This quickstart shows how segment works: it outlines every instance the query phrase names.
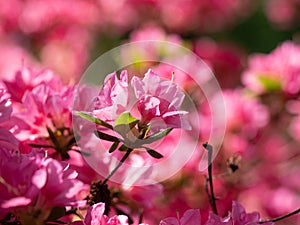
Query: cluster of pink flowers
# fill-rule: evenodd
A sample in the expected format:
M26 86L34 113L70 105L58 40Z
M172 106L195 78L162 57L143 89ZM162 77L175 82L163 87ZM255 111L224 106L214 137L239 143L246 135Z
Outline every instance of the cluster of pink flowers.
M232 205L232 210L227 217L223 218L212 213L210 213L209 217L205 225L228 225L232 224L239 225L259 225L259 213L256 212L252 213L246 213L242 205L234 201ZM129 225L127 217L122 215L120 216L115 216L108 218L104 213L105 208L103 203L99 203L89 208L84 222L73 222L72 225ZM201 213L199 209L190 209L185 212L181 218L168 217L160 221L159 225L201 225ZM263 224L269 225L273 225L275 223L267 222ZM149 225L144 223L138 225Z
M0 71L2 76L8 76L23 65L43 68L43 65L54 70L63 78L64 82L71 81L77 81L89 60L89 52L95 41L98 34L121 35L146 21L167 27L171 30L182 32L191 32L196 28L206 32L213 32L221 30L235 23L237 19L249 14L251 2L236 1L228 0L222 3L215 1L187 1L183 2L179 1L166 2L156 1L141 1L125 0L109 3L103 0L79 1L61 1L57 0L49 2L37 0L14 0L0 2L0 48L4 56L0 57L0 61L3 66ZM34 54L27 49L34 49Z
M270 54L266 55L260 54L253 55L249 60L249 69L246 70L243 75L243 83L250 89L259 94L264 93L270 91L282 91L288 95L295 95L299 94L300 88L300 79L298 75L300 71L300 65L299 67L300 57L300 50L298 46L291 42L286 42L277 48Z
M209 217L205 225L228 225L232 224L239 225L256 225L260 224L259 221L259 213L255 212L251 213L246 213L245 210L242 205L237 202L233 202L232 205L232 209L228 216L224 218L214 214L215 213L210 212ZM171 217L165 219L160 222L160 225L200 225L201 223L201 217L200 210L196 209L190 209L185 212L181 218L175 218ZM267 222L263 224L269 225L273 225L275 223L269 222Z
M46 156L47 152L43 151L39 151L33 148L30 153L22 153L24 148L20 142L14 136L9 130L12 108L11 102L6 91L2 88L1 93L2 105L1 109L2 121L1 133L0 162L0 185L1 193L0 197L1 209L1 217L4 217L7 213L12 212L24 223L33 219L35 224L39 224L46 220L54 207L76 206L81 203L77 201L76 196L83 188L84 184L80 181L76 179L77 175L76 171L69 169L67 164L48 157Z
M299 175L300 115L300 46L297 42L297 32L294 39L283 42L268 53L253 53L248 56L247 51L242 45L222 39L220 32L232 28L248 17L256 8L255 0L188 0L184 1L132 0L107 1L101 0L50 0L9 0L0 3L0 224L36 225L49 224L94 225L235 225L282 224L298 225L300 220L299 214L273 222L271 218L275 218L299 209L300 191ZM106 75L100 88L79 80L90 59L112 47L113 43L124 44L115 63L120 63L122 69ZM268 19L281 29L296 27L299 20L299 0L267 0L262 7ZM209 149L202 147L203 143L212 144L213 163L208 167L210 159ZM213 84L220 93L214 93ZM239 33L238 29L233 31L232 35ZM225 131L223 136L214 135Z

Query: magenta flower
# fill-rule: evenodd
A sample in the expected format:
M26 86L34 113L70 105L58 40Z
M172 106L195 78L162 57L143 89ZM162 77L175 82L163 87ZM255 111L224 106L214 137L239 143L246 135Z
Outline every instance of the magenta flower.
M242 205L237 202L233 201L232 206L232 210L227 217L223 218L220 217L211 212L210 212L208 220L205 225L232 225L230 224L239 225L259 225L260 216L258 212L248 213L246 213L246 212ZM264 224L268 225L272 225L275 223L269 222L268 223L264 223Z
M2 88L0 88L0 123L7 121L10 117L12 112L12 107L11 102L9 98L10 97L6 90Z
M71 112L73 100L73 94L74 86L64 86L59 78L58 78L49 70L45 70L38 73L34 73L29 69L24 69L16 73L15 81L11 82L6 82L6 85L10 88L8 89L12 94L13 98L17 101L21 100L21 104L16 106L12 115L27 124L22 127L21 134L18 134L18 138L22 140L27 139L33 140L39 137L43 137L48 136L47 126L53 130L65 127L71 127Z
M171 217L165 219L160 222L159 225L201 225L201 219L200 210L198 209L190 209L189 211L188 209L180 219L179 218Z
M54 87L50 84L42 83L30 91L27 91L22 98L22 104L17 105L15 111L12 115L16 121L14 133L18 139L22 141L40 145L52 146L51 148L56 150L54 154L60 154L62 159L68 159L69 157L66 152L71 149L75 141L72 141L74 137L72 129L72 111L74 90L74 86L67 86L59 85Z
M60 162L50 158L45 158L39 153L34 152L27 154L14 153L0 147L0 211L9 212L16 212L20 219L28 213L33 216L35 213L39 212L39 217L37 218L42 220L47 218L53 207L60 206L68 206L77 205L76 196L83 187L83 183L76 179L77 173L69 169L68 166L63 166Z
M116 73L112 73L106 76L103 86L96 100L95 107L93 114L100 119L104 121L110 122L115 120L122 112L126 111L126 107L129 101L128 80L127 70L123 70L120 75L120 79L119 80Z
M300 47L292 42L285 42L279 46L273 51L269 55L257 54L253 55L249 60L249 68L245 71L243 75L242 80L246 87L250 89L259 94L272 91L282 91L290 95L297 95L300 91L300 80L299 76L300 70Z
M134 76L131 81L131 84L134 90L138 105L138 110L141 115L140 126L146 126L150 125L151 129L157 130L169 128L179 128L190 129L189 125L186 121L182 119L182 116L188 113L179 109L183 101L184 97L184 93L180 90L178 85L171 81L165 80L155 74L150 68L142 80L139 78Z
M8 91L11 95L12 100L19 102L22 102L23 95L24 95L26 91L30 91L40 84L45 83L53 88L63 85L59 79L51 70L47 70L35 71L33 69L29 68L21 68L23 69L17 71L15 74L13 79L9 80L4 80L4 84L6 85Z
M129 225L127 216L121 215L116 215L110 218L108 216L104 215L105 208L105 204L103 203L97 203L89 208L87 212L87 214L84 220L85 221L77 221L71 224L74 225Z

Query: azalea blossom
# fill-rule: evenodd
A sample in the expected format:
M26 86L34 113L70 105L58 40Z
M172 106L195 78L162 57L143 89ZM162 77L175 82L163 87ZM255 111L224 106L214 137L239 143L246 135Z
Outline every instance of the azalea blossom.
M60 162L50 158L44 158L43 153L39 153L35 151L29 154L22 154L19 150L12 152L4 148L0 148L0 203L0 211L5 212L15 212L21 220L25 218L27 214L34 219L43 221L48 217L53 207L60 206L66 206L77 205L76 196L83 187L83 183L77 180L77 172L68 169L68 165L64 165ZM38 214L37 218L33 217Z
M175 83L169 80L165 80L160 77L156 74L150 69L145 75L143 79L141 79L135 76L131 79L131 84L134 90L135 95L137 99L138 109L140 113L141 117L140 126L146 126L150 125L150 129L157 130L169 128L177 128L190 129L189 125L186 121L182 119L182 115L188 114L188 112L180 110L180 107L184 99L184 93L181 91L179 86Z
M129 225L127 216L123 215L116 215L110 218L108 216L104 215L105 208L105 204L103 203L97 203L90 207L88 210L85 218L84 221L81 221L73 222L72 225Z
M300 91L300 79L299 75L300 71L300 47L291 41L288 41L283 43L274 50L269 54L254 54L249 58L248 69L243 73L242 80L245 86L256 93L261 94L274 91L282 91L289 95L297 95Z
M158 224L160 225L201 225L201 217L200 210L198 209L189 209L191 210L187 210L181 218L170 217L163 220Z
M74 137L72 129L72 109L74 90L74 86L67 86L59 85L54 87L47 83L42 83L34 88L30 91L26 91L22 99L22 103L15 107L15 111L12 116L14 122L13 132L19 140L30 144L50 146L57 151L55 152L49 152L51 156L53 154L51 153L60 154L63 160L69 158L67 151L71 149L74 143Z
M30 91L36 87L37 86L43 83L48 85L53 88L58 87L62 85L62 83L60 80L53 71L45 69L43 70L36 70L32 68L28 67L25 67L21 69L16 71L11 79L6 80L6 79L3 81L7 89L11 96L12 100L19 102L22 102L22 99L26 91Z
M240 203L233 201L232 206L232 210L227 217L223 218L218 216L211 212L210 212L208 220L205 224L206 225L232 225L230 224L239 225L259 225L260 217L259 212L247 213L243 207ZM272 225L275 223L269 222L266 223L266 225Z
M93 115L105 121L110 122L114 121L121 113L125 111L129 101L128 80L128 75L126 69L120 73L120 78L119 80L116 73L112 73L106 76L103 86L96 100L95 104L95 108L93 111Z

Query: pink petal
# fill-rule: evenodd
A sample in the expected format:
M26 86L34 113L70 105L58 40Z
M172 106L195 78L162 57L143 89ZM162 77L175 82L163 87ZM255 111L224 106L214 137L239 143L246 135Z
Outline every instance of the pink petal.
M32 182L37 188L41 189L46 184L47 178L47 173L45 169L40 169L38 170L34 173L34 174L32 178Z
M16 207L26 206L31 203L31 199L24 197L17 197L13 198L3 202L1 205L1 208L5 208L4 209Z
M200 210L198 209L189 209L191 210L187 210L184 214L180 221L181 223L181 225L200 225L201 223L201 219Z

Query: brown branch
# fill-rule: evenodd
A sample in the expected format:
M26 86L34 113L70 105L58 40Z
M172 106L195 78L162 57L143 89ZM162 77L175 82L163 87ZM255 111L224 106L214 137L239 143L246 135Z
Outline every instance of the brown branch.
M206 142L203 146L208 152L208 178L210 189L210 194L209 199L210 197L210 203L213 210L216 215L218 215L218 213L216 203L216 198L214 194L213 184L212 177L212 156L213 150L212 146L207 143Z
M298 208L298 209L285 215L275 218L261 221L258 223L261 224L269 222L276 222L284 219L294 215L300 212L300 208Z

